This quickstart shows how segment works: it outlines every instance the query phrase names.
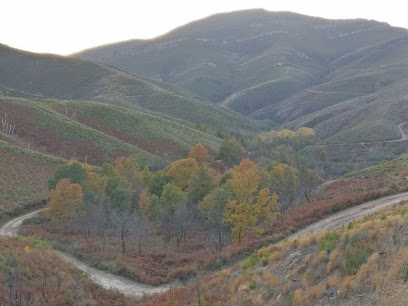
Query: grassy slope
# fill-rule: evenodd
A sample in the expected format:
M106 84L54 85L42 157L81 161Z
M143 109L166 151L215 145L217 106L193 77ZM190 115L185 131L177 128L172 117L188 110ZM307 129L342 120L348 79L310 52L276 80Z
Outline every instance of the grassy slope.
M395 159L388 161L383 162L375 166L367 168L360 170L354 171L346 175L345 177L350 178L366 178L381 177L387 175L395 176L400 174L401 172L406 173L408 168L408 154L404 154L399 157Z
M203 100L184 90L171 85L153 82L111 67L78 59L45 54L36 54L13 49L0 44L0 85L30 94L57 99L92 100L105 102L155 114L176 121L181 121L195 127L196 124L201 124L211 129L224 129L230 132L252 135L258 131L238 115Z
M25 305L127 305L131 304L122 294L104 289L89 280L84 273L72 265L63 260L52 250L50 246L43 242L32 238L4 238L0 237L0 278L6 281L0 282L0 304L4 305L9 304L9 289L7 281L12 275L12 304L15 305L20 301ZM28 252L24 251L26 247L30 248ZM21 276L21 288L18 280Z
M77 101L47 101L47 105L64 115L66 109L69 116L75 112L78 121L90 127L134 145L153 154L172 160L185 157L194 144L200 143L207 147L213 151L217 150L221 140L211 135L162 118L136 111L101 103Z
M261 249L245 262L211 276L205 277L187 287L163 294L144 299L140 303L149 303L157 305L184 304L197 303L196 295L189 294L200 285L201 303L232 305L242 304L255 305L275 304L282 305L325 305L329 304L350 305L386 304L405 305L407 296L405 280L408 278L406 237L408 230L408 205L406 203L388 209L359 221L354 221L334 233L318 233L298 238L294 241L286 241Z
M18 98L1 99L0 108L0 113L7 113L9 122L16 126L16 136L28 143L34 148L45 153L64 158L77 158L83 161L87 155L89 164L100 164L105 154L113 156L119 155L130 154L134 155L142 165L147 165L153 162L155 158L153 155L130 144L91 128L59 113L53 110L40 102Z
M0 222L15 215L21 214L21 212L37 202L47 197L47 183L48 179L63 162L62 160L29 150L22 148L18 142L13 138L9 141L8 136L0 132Z

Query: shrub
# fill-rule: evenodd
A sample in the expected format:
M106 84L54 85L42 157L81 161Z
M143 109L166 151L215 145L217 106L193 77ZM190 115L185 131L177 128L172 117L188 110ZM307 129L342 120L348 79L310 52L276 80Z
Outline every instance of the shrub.
M254 290L256 287L256 282L254 281L252 281L249 286L249 287L250 290Z
M384 214L382 214L380 219L382 220L386 220L387 218L388 217Z
M358 232L360 233L355 233L352 237L350 242L352 246L356 245L358 242L362 241L366 241L366 242L370 241L370 236L368 232Z
M400 269L400 273L399 271L400 277L404 282L407 282L408 280L408 260L406 261L405 261L401 264Z
M344 253L344 257L340 267L341 267L341 271L343 275L354 275L362 264L365 263L369 254L368 250L365 248L361 248L355 247L349 244L350 245L347 245Z
M250 259L243 264L242 268L244 271L257 265L260 259L258 254L259 253L256 252L252 253Z
M319 247L319 251L321 251L325 250L330 253L336 246L339 238L339 235L335 232L327 232L325 236L325 239L321 241Z

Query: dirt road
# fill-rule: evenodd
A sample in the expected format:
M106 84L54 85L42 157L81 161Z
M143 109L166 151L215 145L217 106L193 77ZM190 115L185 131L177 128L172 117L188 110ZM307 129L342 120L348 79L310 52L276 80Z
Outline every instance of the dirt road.
M351 221L360 219L366 216L374 213L380 211L380 210L398 203L401 201L408 201L408 192L398 194L385 197L358 205L329 216L314 223L309 225L303 229L296 232L289 236L288 239L291 240L295 239L298 237L313 233L324 231L332 230L340 228L343 224L347 225Z
M136 297L140 297L146 294L151 294L165 291L170 287L167 285L159 286L155 287L135 282L94 268L84 263L65 253L59 251L55 251L63 258L67 261L74 264L88 275L88 277L98 284L105 288L119 291L127 296ZM38 210L11 220L0 228L0 236L10 236L8 237L16 236L23 221L32 217L39 213L42 210Z
M389 196L365 203L342 211L316 222L297 232L288 237L290 239L296 239L297 237L321 231L334 230L351 221L358 219L376 212L382 209L393 205L399 202L408 200L408 192ZM128 296L140 297L144 294L149 294L166 291L170 286L165 286L154 287L131 281L115 275L93 268L65 253L58 252L63 258L72 263L87 274L90 279L104 287L117 290ZM40 210L18 217L10 221L0 228L0 235L7 236L16 236L19 228L24 220L32 217L37 214Z

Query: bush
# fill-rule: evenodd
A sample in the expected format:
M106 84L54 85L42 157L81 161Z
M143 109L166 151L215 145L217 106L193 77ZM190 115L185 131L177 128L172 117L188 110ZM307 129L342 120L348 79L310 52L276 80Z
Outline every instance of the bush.
M256 252L252 253L250 259L243 264L242 268L244 271L257 265L260 259L258 254L259 253Z
M408 260L404 262L403 262L400 267L400 273L399 271L400 277L405 283L408 281Z
M336 246L339 238L339 235L335 232L327 232L324 239L320 242L319 249L319 251L321 251L325 250L330 253Z
M349 244L346 247L343 260L340 266L342 274L346 276L355 274L360 266L364 263L365 263L369 254L368 250L365 248L361 248L355 247Z
M358 242L362 241L366 241L366 242L370 241L370 236L368 232L358 232L360 233L355 233L352 237L350 242L352 246L356 245Z

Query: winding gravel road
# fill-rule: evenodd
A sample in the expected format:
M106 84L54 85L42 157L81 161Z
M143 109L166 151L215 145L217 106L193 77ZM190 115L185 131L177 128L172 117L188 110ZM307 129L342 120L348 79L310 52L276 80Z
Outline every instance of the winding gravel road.
M103 287L109 289L117 290L127 296L134 297L140 297L146 294L160 293L169 289L169 285L158 286L156 287L138 283L110 273L93 268L88 265L65 253L58 251L56 251L63 259L75 265L81 270L85 272L91 280ZM32 217L39 213L42 210L38 210L11 220L5 224L0 229L0 236L17 236L19 229L23 221Z
M408 201L408 192L398 194L385 197L356 206L337 213L316 222L293 234L287 238L291 240L301 236L322 231L333 230L341 227L342 225L379 211L380 210L398 203L401 201ZM166 285L155 287L131 281L121 277L93 268L67 254L57 251L61 257L75 265L87 274L90 279L106 288L117 290L128 296L139 297L145 294L159 293L167 290L170 286ZM0 228L0 235L5 236L16 236L23 221L38 214L41 210L38 210L11 220Z

